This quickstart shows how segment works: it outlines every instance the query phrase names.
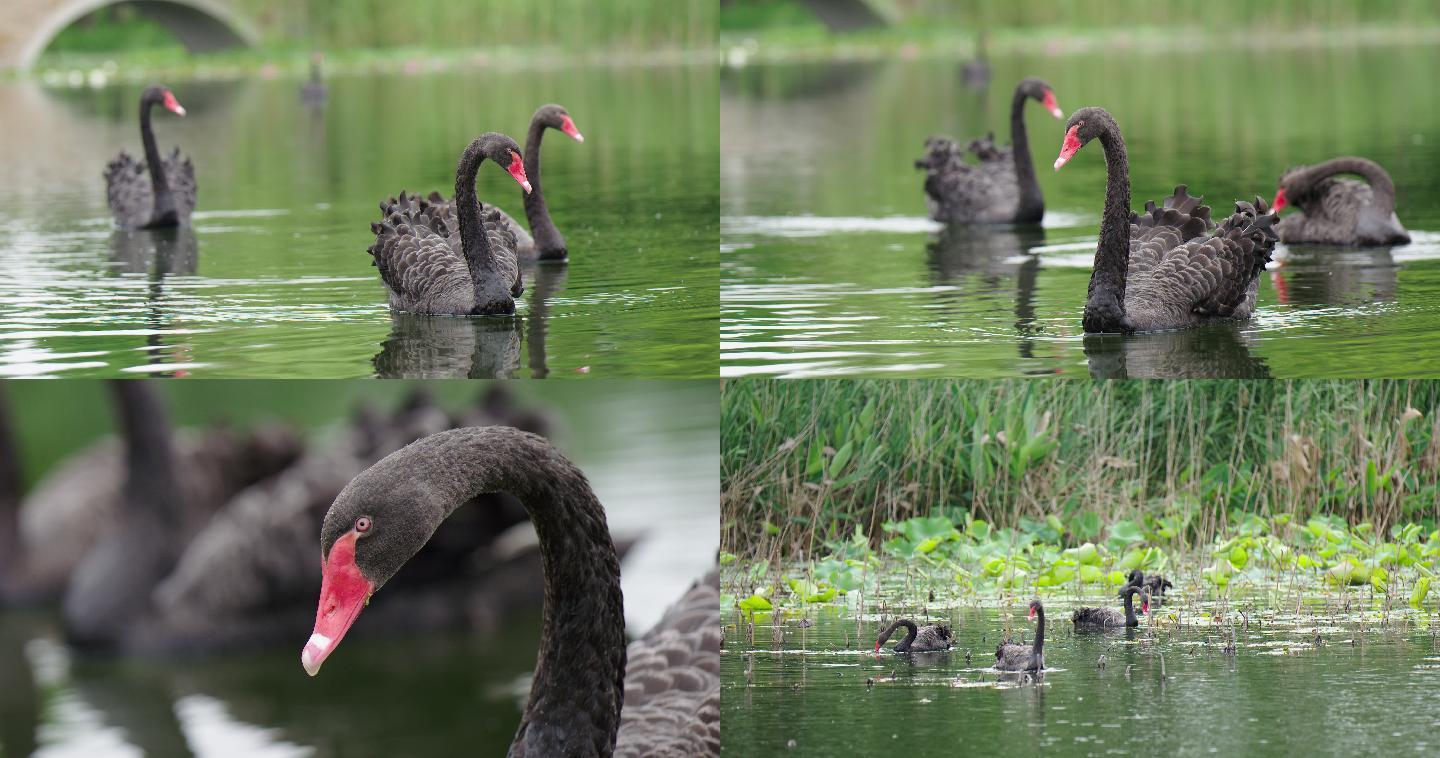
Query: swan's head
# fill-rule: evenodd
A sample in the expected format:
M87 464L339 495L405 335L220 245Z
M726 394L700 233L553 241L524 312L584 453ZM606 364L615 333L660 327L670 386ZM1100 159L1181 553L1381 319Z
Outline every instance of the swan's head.
M147 88L142 95L141 102L146 105L151 104L160 104L166 109L182 117L186 115L186 110L179 103L172 92L166 87L156 84Z
M1096 107L1088 107L1077 110L1067 121L1065 134L1060 153L1053 166L1057 171L1068 162L1078 150L1103 133L1115 122L1104 109Z
M1029 607L1028 618L1032 620L1036 618L1037 614L1043 614L1043 606L1040 600L1036 599L1030 602Z
M567 110L563 106L556 104L548 104L540 107L533 116L533 120L538 121L546 127L558 130L575 140L583 143L584 139Z
M1142 570L1138 569L1132 569L1128 574L1126 583L1116 595L1123 599L1126 595L1130 588L1143 585L1144 581L1144 575Z
M478 146L483 157L503 167L522 188L527 194L533 190L525 171L520 146L511 138L501 133L489 132L476 139L471 149Z
M1017 89L1028 97L1041 103L1043 107L1059 120L1065 117L1059 106L1052 88L1046 81L1038 78L1031 77L1023 80L1017 85Z
M414 471L413 462L396 461L392 454L353 479L337 497L324 518L321 531L322 581L314 629L302 652L302 666L313 677L357 619L372 595L427 543L445 513L437 493L423 485L424 473Z
M1299 185L1302 172L1307 171L1311 166L1293 166L1286 169L1282 174L1277 183L1277 190L1271 205L1271 212L1278 214L1284 208L1290 205L1298 199L1303 200L1304 191Z

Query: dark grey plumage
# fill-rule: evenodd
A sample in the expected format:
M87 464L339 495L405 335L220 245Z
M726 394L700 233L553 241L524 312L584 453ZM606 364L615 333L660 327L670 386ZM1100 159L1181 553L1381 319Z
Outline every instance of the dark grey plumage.
M369 465L413 441L461 424L518 424L537 432L548 432L549 422L544 415L517 406L510 392L492 386L477 406L453 417L437 405L427 392L415 392L395 413L384 416L363 408L332 444L311 449L291 468L236 495L190 542L171 573L155 590L156 617L133 639L133 647L148 650L181 648L191 652L279 643L301 632L314 618L314 601L319 592L313 541L326 511L347 483ZM487 495L484 508L467 509L442 528L386 594L377 598L356 634L462 627L473 621L489 624L508 612L510 595L524 595L539 573L530 556L494 557L479 552L508 528L524 520L524 511L511 497ZM476 575L504 580L505 587L493 593L471 591Z
M0 599L16 604L46 603L60 598L74 570L105 532L121 519L127 476L125 441L114 437L102 440L69 457L47 472L23 500L19 516L18 548L5 577L0 582ZM242 489L290 465L299 453L299 439L290 428L268 423L246 431L221 427L179 430L171 441L182 506L182 526L189 531L202 522L214 508Z
M514 757L564 755L674 756L719 754L719 628L718 583L713 572L641 640L626 648L618 561L601 506L581 471L539 436L502 427L455 429L426 437L379 461L347 485L326 514L321 533L322 557L343 537L355 544L353 566L378 591L429 538L436 526L468 500L482 493L507 492L521 499L534 524L544 559L546 594L540 650L529 699L509 754ZM640 687L627 687L627 674L633 673ZM305 664L314 674L323 658ZM627 668L627 654L637 662Z
M7 587L20 558L20 536L19 515L22 496L20 455L12 424L6 387L0 383L0 606L8 595Z
M976 155L977 163L969 164L957 143L945 137L930 137L925 144L925 155L915 161L915 166L926 171L925 189L930 218L943 223L1037 223L1043 218L1044 206L1043 197L1036 178L1023 117L1025 100L1043 101L1058 119L1060 113L1050 86L1041 79L1027 78L1018 84L1013 95L1011 113L1011 146L1002 148L996 146L991 135L970 142L965 150Z
M1141 594L1142 605L1148 613L1149 593L1141 586L1127 586L1120 593L1124 601L1124 613L1109 606L1099 607L1081 607L1072 613L1072 623L1077 627L1103 628L1130 627L1139 626L1139 621L1134 611L1133 602L1135 594Z
M529 231L517 221L502 210L495 209L516 239L516 255L523 260L565 261L569 253L566 241L555 225L548 211L541 183L540 151L545 129L555 129L583 143L583 138L566 109L558 104L541 105L533 115L527 134L524 155L524 163L526 174L532 186L532 191L522 194Z
M196 185L193 166L188 158L181 156L177 146L170 155L162 157L156 143L151 124L151 110L157 103L183 116L184 112L169 90L159 85L152 85L143 92L140 99L140 120L143 149L143 161L138 161L122 150L107 166L104 173L107 189L107 200L116 224L123 229L150 228L188 224L196 203Z
M1123 599L1129 587L1138 587L1146 589L1150 594L1152 604L1157 604L1168 589L1172 589L1174 585L1162 575L1156 574L1146 575L1141 569L1133 569L1127 576L1126 585L1116 595Z
M1107 165L1106 199L1083 323L1087 332L1133 332L1186 328L1218 320L1247 318L1252 316L1260 274L1270 259L1277 237L1273 228L1275 218L1261 198L1252 203L1236 201L1236 212L1217 226L1211 219L1209 210L1181 184L1159 207L1148 201L1143 214L1131 213L1127 155L1119 126L1103 108L1081 108L1070 117L1057 169L1090 140L1100 138Z
M953 645L953 634L947 625L935 625L917 626L912 620L901 619L892 623L881 632L877 638L874 648L877 652L899 627L908 630L903 638L893 649L896 653L915 652L935 652L949 650Z
M1043 653L1045 618L1043 604L1037 599L1029 603L1029 617L1037 620L1035 640L1031 646L1012 644L1004 640L997 646L995 668L1004 671L1041 671L1045 666Z
M1287 170L1280 180L1275 203L1277 210L1291 204L1299 210L1282 218L1276 228L1281 240L1288 244L1383 245L1408 244L1412 239L1395 214L1396 196L1395 185L1386 170L1375 162L1360 157L1340 157L1312 166L1302 166ZM1356 174L1364 178L1364 182L1337 177L1342 174Z
M423 199L403 193L381 204L382 221L370 225L377 238L368 250L387 288L392 309L430 315L510 315L523 288L512 232L496 210L482 211L474 189L479 166L487 158L504 166L519 160L520 148L510 137L489 132L473 141L464 151L457 166L454 200L446 203L437 192Z

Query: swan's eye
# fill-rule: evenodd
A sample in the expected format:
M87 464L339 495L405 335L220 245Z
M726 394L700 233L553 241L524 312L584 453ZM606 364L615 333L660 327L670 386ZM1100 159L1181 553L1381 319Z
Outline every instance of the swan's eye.
M369 517L363 516L356 520L354 528L356 532L361 533L368 532L372 525L372 521Z

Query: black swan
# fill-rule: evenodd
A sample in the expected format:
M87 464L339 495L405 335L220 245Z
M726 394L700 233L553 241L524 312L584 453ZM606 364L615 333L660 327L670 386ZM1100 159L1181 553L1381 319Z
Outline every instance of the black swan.
M583 473L541 437L503 427L455 429L426 437L379 461L347 485L325 516L321 534L323 580L313 631L300 656L306 672L313 676L339 644L370 598L425 542L447 516L480 493L508 492L520 498L530 516L541 544L546 586L540 649L528 701L509 754L513 756L590 755L719 755L719 623L718 578L714 570L690 590L653 630L627 647L617 558L602 508Z
M309 106L319 106L324 105L328 97L328 89L324 81L321 69L323 62L322 53L316 52L310 56L309 77L301 90L301 98L303 103Z
M1276 213L1293 204L1299 211L1283 218L1276 227L1282 242L1365 246L1408 244L1412 239L1395 214L1395 186L1386 170L1375 162L1360 157L1339 157L1316 165L1291 168L1282 175L1273 204ZM1366 181L1336 178L1338 174L1358 174Z
M1189 197L1183 184L1158 208L1148 201L1145 216L1131 213L1127 155L1120 129L1108 112L1096 106L1078 109L1068 120L1062 149L1054 165L1057 171L1083 146L1098 136L1104 152L1107 168L1106 197L1083 323L1086 333L1153 331L1191 327L1218 320L1251 317L1261 274L1269 260L1277 238L1273 228L1275 217L1260 197L1253 204L1237 200L1236 212L1217 227L1210 217L1210 208L1199 204L1201 197Z
M963 82L973 91L982 92L987 89L991 76L991 67L988 61L987 49L988 45L988 32L983 31L977 36L976 57L963 65L961 73Z
M76 567L121 517L127 477L127 438L123 431L120 438L108 437L73 454L46 472L24 499L18 516L18 549L0 579L0 601L17 605L45 604L60 599ZM207 513L244 488L289 466L299 454L300 440L291 428L269 423L244 431L221 426L179 430L172 441L178 484L187 508L187 523L198 523Z
M503 211L498 211L516 238L516 253L520 258L544 261L564 261L568 254L566 241L550 217L541 185L540 152L544 132L547 128L559 130L579 143L585 141L565 107L555 104L546 104L537 109L532 118L525 143L523 165L532 188L523 194L525 215L530 228L528 232L523 226Z
M157 581L124 587L111 580L110 591L129 596L129 612L87 639L75 640L84 650L146 655L196 654L277 644L295 637L311 624L319 580L313 569L313 538L326 509L348 480L383 455L457 422L494 423L496 419L545 427L544 415L508 407L506 391L492 387L480 404L452 417L422 390L415 393L391 416L361 409L331 444L313 446L291 467L244 490L226 503L194 536L184 538L172 568ZM367 617L360 634L491 626L539 593L542 572L538 555L524 546L508 554L492 548L495 539L526 519L522 506L505 496L488 496L489 507L470 509L454 518L431 540ZM151 488L164 484L165 471L142 472ZM155 503L146 501L137 508L151 509Z
M177 147L169 157L161 157L151 126L151 109L156 103L183 117L186 112L168 88L153 84L143 92L140 99L140 125L145 157L144 163L140 163L123 151L107 165L105 172L108 202L117 225L124 229L167 227L188 223L196 201L196 184L192 165L188 157L183 159Z
M474 188L480 164L487 158L501 165L528 193L531 189L517 144L507 136L492 132L475 139L464 151L457 165L453 211L437 192L424 199L401 195L381 203L383 220L370 226L377 237L369 251L387 288L392 309L430 315L506 315L515 312L515 300L523 290L513 235L496 210L482 211Z
M8 585L19 563L21 542L19 513L22 496L20 458L10 414L6 387L0 382L0 607L9 594Z
M1011 147L998 149L990 136L972 141L967 148L979 159L978 165L967 164L958 144L945 137L931 137L925 142L926 155L915 162L916 168L926 169L925 191L930 218L943 223L1038 223L1044 215L1044 201L1035 173L1023 117L1024 104L1027 99L1039 100L1056 119L1064 117L1050 86L1041 79L1028 78L1018 83L1013 96L1011 112Z
M1157 574L1145 575L1141 569L1133 569L1128 575L1125 587L1120 590L1117 596L1123 598L1125 594L1125 589L1132 586L1145 588L1149 591L1152 604L1158 604L1161 598L1167 590L1173 588L1173 584L1162 575Z
M1040 600L1036 599L1029 604L1029 618L1037 620L1036 632L1033 646L1028 646L1003 642L997 647L994 668L1004 671L1039 671L1045 668L1043 653L1045 618L1044 608Z
M903 627L908 631L903 638L893 649L896 653L915 652L934 652L950 650L953 644L953 637L948 625L930 625L919 627L912 621L907 619L899 619L880 632L875 644L875 652L879 652L882 646L892 635L897 628Z
M1127 586L1121 592L1124 602L1124 613L1110 607L1082 607L1073 611L1071 622L1077 627L1103 628L1120 627L1134 627L1140 625L1133 606L1133 598L1138 593L1141 597L1142 606L1141 613L1148 613L1150 598L1148 590L1138 586Z

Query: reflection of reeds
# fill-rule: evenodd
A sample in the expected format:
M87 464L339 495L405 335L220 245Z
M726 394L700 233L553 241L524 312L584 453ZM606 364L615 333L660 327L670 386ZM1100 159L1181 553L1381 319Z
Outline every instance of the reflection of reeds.
M1352 523L1371 522L1385 536L1392 524L1440 516L1440 382L1063 382L911 381L743 381L726 383L722 406L722 538L727 550L755 557L814 556L824 541L845 540L857 530L877 544L885 521L943 513L961 521L965 510L1000 527L1057 516L1064 524L1107 524L1122 518L1166 518L1182 547L1209 544L1242 514L1291 514L1300 522L1317 513L1338 514Z

